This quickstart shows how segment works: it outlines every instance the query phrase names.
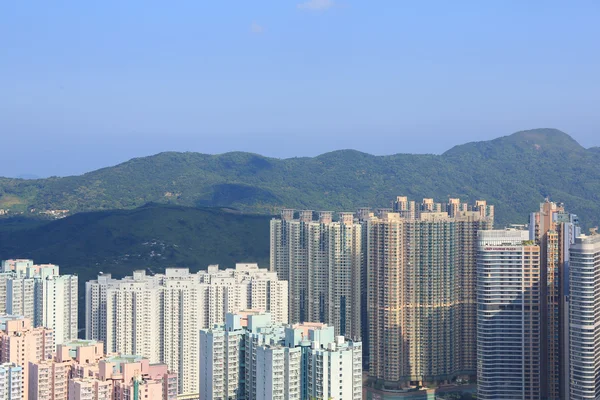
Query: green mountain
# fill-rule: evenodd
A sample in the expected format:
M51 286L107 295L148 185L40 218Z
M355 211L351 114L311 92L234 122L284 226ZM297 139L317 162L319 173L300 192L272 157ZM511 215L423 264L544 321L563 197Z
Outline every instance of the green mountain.
M280 207L338 210L352 210L360 206L387 207L396 195L407 195L413 198L432 197L442 200L448 196L459 197L471 201L481 197L496 205L497 222L501 225L514 222L525 222L529 212L536 210L540 201L548 195L555 201L565 202L569 210L578 214L585 223L596 224L600 215L600 153L597 148L587 150L566 134L555 129L537 129L517 133L490 141L471 143L455 147L441 155L398 154L387 156L375 156L351 150L337 151L310 158L273 159L254 154L237 152L215 155L192 153L161 153L154 156L134 159L119 165L72 177L25 180L0 178L0 207L18 211L67 209L73 212L121 208L126 209L153 202L194 206L231 207L248 212L274 214Z

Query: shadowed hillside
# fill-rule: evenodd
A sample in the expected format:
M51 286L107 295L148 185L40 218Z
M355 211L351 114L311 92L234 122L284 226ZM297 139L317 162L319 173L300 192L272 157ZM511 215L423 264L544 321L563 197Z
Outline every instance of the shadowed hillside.
M224 267L233 267L236 262L258 262L267 268L269 253L269 217L242 214L229 210L205 208L190 208L181 206L151 204L130 210L116 210L81 213L55 221L15 221L11 219L0 220L0 259L13 258L30 258L40 262L50 262L59 264L63 273L77 273L82 280L94 279L99 271L119 276L130 274L135 269L149 269L158 271L170 266L188 267L193 270L203 269L210 264L220 264Z

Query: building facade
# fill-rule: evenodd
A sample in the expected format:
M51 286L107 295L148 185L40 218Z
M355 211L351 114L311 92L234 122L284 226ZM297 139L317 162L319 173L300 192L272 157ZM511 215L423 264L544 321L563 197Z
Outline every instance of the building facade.
M20 315L29 319L34 327L45 327L53 329L55 333L55 343L59 344L77 338L78 324L78 279L76 275L60 275L58 265L46 264L37 265L31 260L22 260L6 260L2 262L2 270L0 274L0 314L11 315Z
M334 328L321 323L303 323L286 326L272 323L269 314L251 312L237 315L229 314L224 325L201 331L200 370L200 400L224 399L278 399L282 400L297 399L329 398L358 400L362 398L362 347L360 342L347 341L341 336L334 336Z
M55 349L54 335L53 330L40 327L34 328L30 319L20 316L0 316L0 363L13 363L21 367L20 374L22 378L22 382L21 399L28 400L28 392L29 362L36 362L50 358Z
M480 231L478 237L477 294L477 309L478 399L491 400L541 399L541 376L540 372L541 352L541 294L540 247L532 242L528 231L511 229Z
M530 233L541 249L541 273L540 288L542 297L541 312L542 324L541 328L542 358L540 367L541 377L541 397L551 400L559 400L568 397L568 356L566 352L568 348L566 330L568 323L566 316L567 310L569 247L575 242L575 238L580 234L578 216L566 212L562 204L551 202L547 200L540 204L540 210L530 216Z
M277 322L287 323L288 313L287 282L278 280L276 274L260 268L255 264L237 264L235 269L218 270L218 266L209 266L208 270L193 274L183 268L167 268L164 274L149 276L143 271L135 271L132 277L116 280L106 275L86 284L86 333L90 339L105 340L107 351L128 354L140 354L154 363L166 363L172 372L179 375L179 394L198 394L199 373L198 368L199 330L224 322L226 313L254 309L271 312Z
M369 327L369 372L370 384L377 388L394 389L425 384L446 382L462 376L474 376L476 372L476 293L475 278L476 268L477 232L481 229L490 229L493 223L493 207L480 200L474 205L464 205L458 201L441 204L426 198L420 206L400 196L394 204L395 213L383 209L367 220L367 308Z
M0 399L7 400L20 400L24 399L23 382L23 370L21 366L15 363L2 363L0 366Z
M570 389L569 398L574 400L600 399L600 385L598 381L600 374L600 330L597 325L600 320L600 236L593 231L591 236L580 235L570 249L569 280L569 366Z
M95 400L175 400L177 396L177 376L168 370L166 364L151 364L147 358L134 355L104 355L102 342L79 340L60 345L51 359L29 363L29 373L28 385L30 398L45 400L80 400L84 399Z
M294 219L294 210L283 210L280 219L271 220L271 270L277 273L280 279L289 281L289 310L290 322L319 321L333 326L337 334L357 340L362 336L361 315L362 226L352 213L339 213L339 221L333 221L333 212L321 211L317 220L313 220L313 212L308 210L300 211L298 219Z
M41 292L42 326L48 327L54 329L55 341L56 344L61 344L78 338L78 277L75 275L53 275L42 279L40 283L42 288Z

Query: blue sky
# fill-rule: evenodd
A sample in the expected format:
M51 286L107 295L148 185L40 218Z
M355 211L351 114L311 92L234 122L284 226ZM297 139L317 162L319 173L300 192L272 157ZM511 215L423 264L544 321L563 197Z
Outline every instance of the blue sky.
M553 127L566 131L586 147L600 144L600 23L600 2L588 1L432 1L428 2L335 0L141 1L0 1L0 147L3 151L0 176L76 174L166 150L218 153L240 149L277 157L308 156L348 147L378 155L405 152L440 153L456 144L489 139L534 127Z

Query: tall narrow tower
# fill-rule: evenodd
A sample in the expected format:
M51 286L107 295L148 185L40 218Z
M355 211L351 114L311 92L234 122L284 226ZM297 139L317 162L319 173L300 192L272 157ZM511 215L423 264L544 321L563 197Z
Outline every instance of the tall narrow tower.
M593 231L591 236L582 235L577 238L575 243L570 250L569 280L570 294L569 306L570 388L569 399L574 400L600 399L600 387L597 380L600 374L600 330L597 325L600 318L600 236Z
M562 204L551 202L547 199L540 206L539 212L533 213L530 219L530 231L541 250L541 279L540 284L541 296L541 329L542 357L540 366L541 378L541 398L552 400L560 400L568 397L568 359L565 355L568 347L565 331L567 325L566 314L566 296L568 292L567 280L569 257L569 248L575 241L580 232L579 224L577 216L566 212Z
M282 213L282 218L271 220L271 270L277 272L280 279L287 279L289 283L289 318L291 323L306 322L323 322L333 326L337 335L345 336L356 340L361 337L361 324L360 311L361 293L362 245L361 224L355 220L353 213L340 213L337 221L333 221L333 213L328 211L319 212L319 220L313 220L313 211L301 211L298 219L287 219L292 213Z
M478 399L491 400L540 399L540 316L540 248L529 240L529 231L511 230L480 231L478 235L477 287L477 353Z

